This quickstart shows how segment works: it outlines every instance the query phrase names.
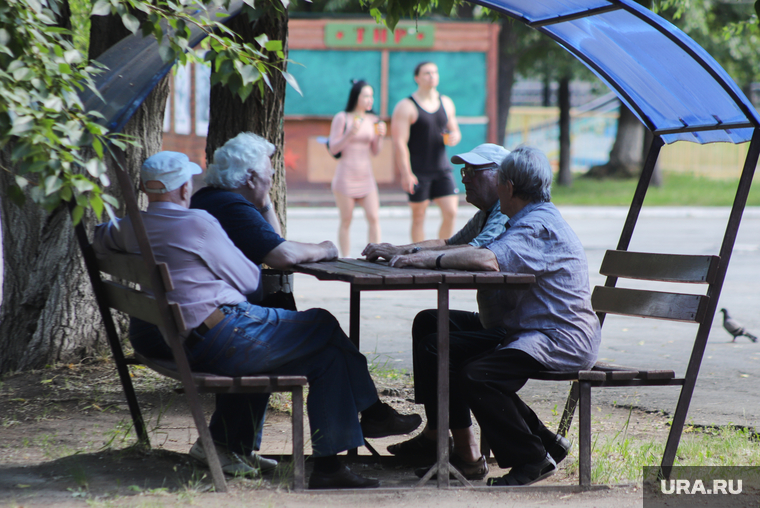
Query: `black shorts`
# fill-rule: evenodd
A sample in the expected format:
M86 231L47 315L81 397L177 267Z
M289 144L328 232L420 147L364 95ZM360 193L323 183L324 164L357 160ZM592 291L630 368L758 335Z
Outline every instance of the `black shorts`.
M415 187L413 194L409 194L409 202L422 202L435 199L446 196L459 194L454 180L452 170L421 175L414 175L418 178L418 183Z

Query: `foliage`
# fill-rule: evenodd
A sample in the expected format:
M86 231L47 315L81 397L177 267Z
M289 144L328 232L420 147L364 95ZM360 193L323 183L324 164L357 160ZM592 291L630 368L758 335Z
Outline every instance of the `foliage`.
M73 205L75 223L89 207L100 217L104 209L110 214L117 201L102 190L109 185L104 161L110 143L122 147L134 141L109 131L98 123L103 118L97 111L85 111L78 94L87 87L94 90L94 79L101 70L96 63L88 63L83 51L71 43L72 32L59 26L61 0L7 0L0 5L0 149L8 151L11 165L0 169L15 174L15 184L9 188L9 198L21 205L27 196L47 210L53 210L65 201ZM218 21L208 16L206 6L222 6L222 0L160 0L153 2L142 0L98 0L92 7L91 15L118 15L129 31L169 41L159 49L164 62L205 59L213 65L212 83L224 83L244 101L256 87L262 95L266 88L272 88L268 76L273 72L281 72L288 83L298 91L298 85L291 75L277 67L284 59L283 42L260 36L254 45L240 42L235 34ZM289 0L270 0L253 9L253 0L246 0L245 13L255 20L267 9L283 10ZM197 50L188 46L189 25L199 26L208 36Z
M658 14L670 20L698 43L712 56L716 59L741 88L746 90L751 83L760 79L760 57L756 51L760 43L760 30L757 16L752 5L709 0L692 5L684 0L669 0L658 6ZM755 7L760 6L759 2Z
M93 76L99 71L95 66L87 64L81 52L75 49L67 38L69 31L56 27L57 4L44 0L40 3L8 0L0 5L0 125L0 149L9 149L12 168L0 168L15 173L16 186L11 187L9 197L18 203L23 203L25 197L23 189L29 187L29 196L47 209L53 209L63 201L76 201L75 216L81 217L85 207L91 207L98 214L116 202L112 197L102 192L99 184L109 184L102 161L104 144L110 140L121 143L96 122L97 116L84 111L77 92L86 87L93 88ZM97 157L89 157L82 152L85 146L92 146Z

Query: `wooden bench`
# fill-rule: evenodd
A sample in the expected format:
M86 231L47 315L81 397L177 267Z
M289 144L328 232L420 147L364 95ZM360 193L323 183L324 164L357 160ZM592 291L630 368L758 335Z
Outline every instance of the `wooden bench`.
M303 376L283 376L265 375L234 377L221 376L207 373L191 372L181 342L181 336L177 335L169 342L175 357L175 361L147 358L135 352L135 360L125 359L126 363L142 363L160 374L182 381L182 390L186 393L206 455L217 490L225 490L225 481L216 453L209 453L211 438L197 393L257 393L290 392L292 396L293 460L294 464L294 490L304 490L303 389L308 380ZM164 327L167 319L175 323L179 332L186 330L183 318L177 303L169 303L169 316L163 314L153 295L149 294L146 290L153 292L155 287L142 256L123 254L113 254L96 261L101 274L107 274L113 277L109 281L101 277L100 282L107 306L156 325ZM170 273L164 263L158 263L155 267L162 285L164 293L173 289ZM208 436L208 443L204 439L204 433Z
M566 436L576 409L579 405L579 483L583 486L591 485L591 388L658 386L681 386L681 392L660 468L668 471L673 463L696 380L716 305L709 305L720 261L719 256L657 254L610 250L605 256L599 273L608 277L605 286L596 286L592 296L592 305L603 324L606 314L612 314L686 322L699 325L692 349L691 360L683 377L676 377L675 371L623 366L599 362L590 370L563 372L543 371L531 379L554 381L572 381L572 385L557 433ZM708 286L705 294L671 293L644 289L631 289L614 287L620 278L672 283L702 284Z

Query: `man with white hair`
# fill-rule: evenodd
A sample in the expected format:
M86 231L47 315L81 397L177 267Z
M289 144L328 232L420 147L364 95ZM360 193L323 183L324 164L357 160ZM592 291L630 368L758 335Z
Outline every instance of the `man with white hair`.
M182 335L190 366L195 370L228 376L264 374L305 375L309 383L308 412L312 437L314 469L309 481L309 488L365 488L379 486L379 481L352 473L337 457L338 452L362 446L365 437L379 437L410 433L422 423L419 415L401 415L379 400L375 386L368 372L366 359L353 345L330 313L320 308L301 312L256 306L248 302L245 295L253 293L259 285L260 271L232 242L216 220L204 210L189 209L193 176L202 170L179 152L161 152L145 160L141 170L142 187L148 194L149 206L141 215L157 260L167 264L176 288L166 296L179 305L189 331ZM129 217L97 226L93 243L96 253L102 256L112 252L140 253Z
M501 468L512 468L505 477L489 479L489 485L524 485L536 482L554 473L557 462L565 458L570 448L569 441L547 429L533 411L516 394L534 373L544 370L566 371L590 368L595 362L600 341L600 324L591 306L587 259L580 241L551 202L552 171L546 155L534 148L519 147L506 156L499 169L497 191L502 212L510 217L502 234L486 246L404 254L393 257L389 265L398 267L445 268L479 271L511 271L536 275L536 282L527 289L482 290L477 293L479 312L467 317L453 311L450 335L450 423L456 449L451 461L467 478L482 479L487 473L485 458L481 456L472 431L469 412L473 412ZM437 438L437 335L434 331L420 341L415 352L415 389L422 391L428 423L422 434L396 446L397 451L422 452ZM423 476L428 469L420 469L416 473Z

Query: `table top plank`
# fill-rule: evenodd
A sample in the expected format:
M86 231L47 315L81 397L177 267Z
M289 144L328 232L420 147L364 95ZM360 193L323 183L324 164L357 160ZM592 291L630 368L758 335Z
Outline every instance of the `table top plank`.
M312 275L321 280L337 280L359 285L390 286L403 285L419 285L445 283L454 285L493 284L529 284L535 282L535 276L528 274L524 274L504 272L477 272L451 269L435 270L424 268L414 268L408 267L400 268L390 267L387 261L382 260L372 262L362 259L342 258L337 260L314 263L304 263L295 266L293 270Z

